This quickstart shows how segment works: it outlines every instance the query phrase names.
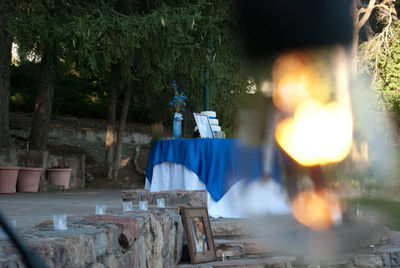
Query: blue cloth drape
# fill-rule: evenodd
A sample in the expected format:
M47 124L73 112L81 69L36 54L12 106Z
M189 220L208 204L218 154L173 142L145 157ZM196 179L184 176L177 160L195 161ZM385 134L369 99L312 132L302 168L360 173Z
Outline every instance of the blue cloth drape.
M207 190L215 201L219 201L230 188L233 184L242 179L258 179L262 177L263 173L262 162L263 164L262 149L258 147L248 147L243 145L240 140L234 139L181 139L177 140L162 140L153 142L148 160L146 172L147 178L151 184L153 173L153 169L155 165L165 162L170 162L182 165L194 172L205 185ZM280 168L277 158L273 166L276 175L274 179L281 183Z

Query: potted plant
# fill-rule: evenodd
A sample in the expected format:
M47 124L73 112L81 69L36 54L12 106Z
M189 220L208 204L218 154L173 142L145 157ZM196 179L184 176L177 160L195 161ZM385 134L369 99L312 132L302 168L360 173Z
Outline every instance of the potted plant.
M21 167L18 174L17 185L17 191L20 192L38 192L39 188L40 179L43 169L41 168Z
M13 193L15 192L16 184L18 175L19 167L11 166L7 166L7 164L3 164L0 168L0 193L6 194Z
M72 169L68 166L59 165L54 167L47 169L47 175L49 180L52 185L60 185L64 186L64 190L69 189L70 179Z

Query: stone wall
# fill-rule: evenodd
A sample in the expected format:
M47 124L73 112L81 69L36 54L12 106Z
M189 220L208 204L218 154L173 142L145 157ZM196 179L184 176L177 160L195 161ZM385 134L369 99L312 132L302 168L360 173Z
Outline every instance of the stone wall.
M167 191L151 192L147 190L137 189L132 190L122 190L121 193L122 199L125 201L132 201L133 204L139 204L139 201L145 200L148 201L149 205L157 205L157 198L164 198L165 204L169 206L173 206L198 207L207 207L207 191L203 190L188 191L178 190Z
M106 132L102 130L76 129L58 128L50 128L49 133L49 138L48 140L49 144L58 145L67 145L79 147L93 159L98 163L104 163L105 147L105 142ZM139 133L125 133L123 141L123 157L131 157L135 155L135 147L151 144L151 136ZM11 134L16 137L19 137L24 139L28 139L30 131L29 127L24 129L12 129Z
M0 165L2 165L6 164L9 166L17 166L17 162L16 151L15 149L5 148L0 148Z
M120 212L113 215L92 215L84 217L68 218L68 230L62 231L54 231L50 221L40 224L33 230L20 230L20 234L25 242L36 250L49 267L65 268L70 267L114 268L121 267L176 267L181 257L183 238L183 228L178 208L167 208L161 209L153 208L146 211ZM22 263L20 256L7 240L0 240L0 267L25 267Z

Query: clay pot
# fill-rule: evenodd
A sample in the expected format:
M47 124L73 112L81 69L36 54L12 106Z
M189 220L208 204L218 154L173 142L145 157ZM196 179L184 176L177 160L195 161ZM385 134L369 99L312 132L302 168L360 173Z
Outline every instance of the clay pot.
M47 169L47 175L51 184L54 185L60 185L64 186L64 190L69 189L70 178L72 170L73 169L57 168L50 168L52 169Z
M38 192L39 188L40 177L43 169L41 168L21 168L19 171L17 182L17 191L20 192Z
M16 184L18 175L19 167L0 167L0 193L14 193L15 191Z

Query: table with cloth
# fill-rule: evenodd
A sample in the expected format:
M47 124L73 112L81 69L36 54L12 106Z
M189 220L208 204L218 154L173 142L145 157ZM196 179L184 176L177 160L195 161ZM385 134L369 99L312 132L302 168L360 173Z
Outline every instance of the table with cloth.
M266 181L260 180L263 176L263 150L258 147L249 147L242 144L241 140L235 139L177 139L173 140L160 140L152 143L147 165L145 189L155 192L171 190L208 190L208 212L211 217L246 217L251 212L286 213L289 208L283 197L282 181L278 157L273 157L271 180Z

